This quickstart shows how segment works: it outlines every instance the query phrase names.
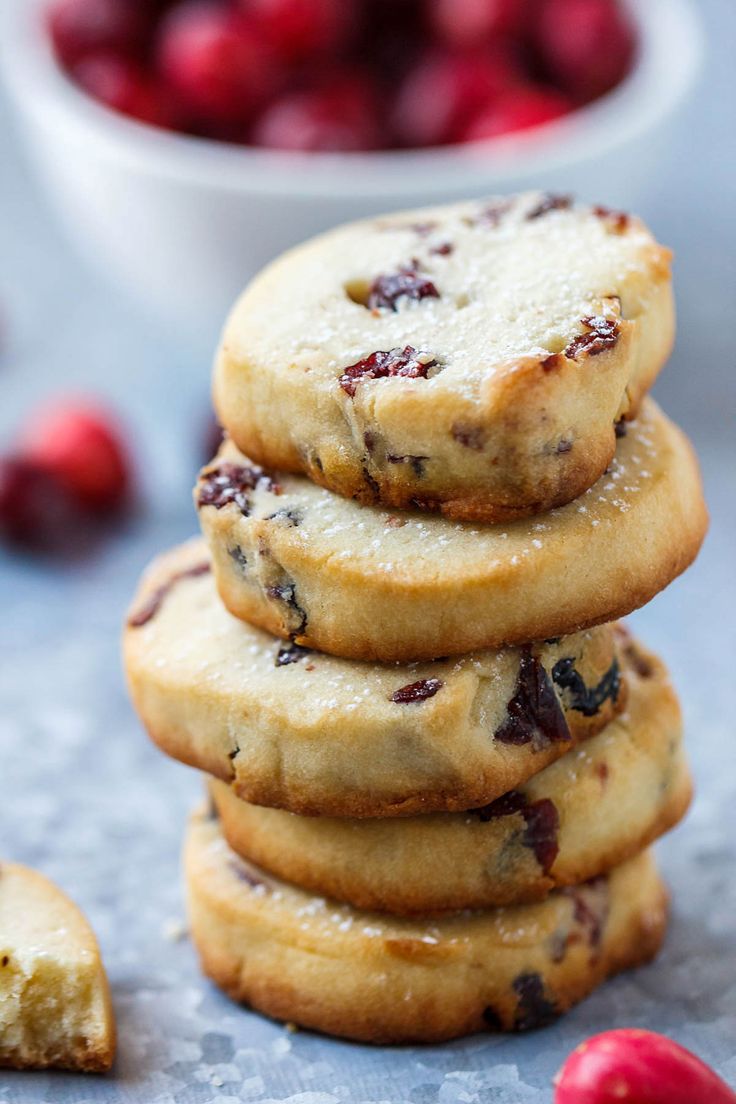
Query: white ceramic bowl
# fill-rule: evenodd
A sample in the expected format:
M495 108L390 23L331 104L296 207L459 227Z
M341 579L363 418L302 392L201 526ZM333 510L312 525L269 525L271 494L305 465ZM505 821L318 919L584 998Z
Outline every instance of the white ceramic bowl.
M120 281L161 318L166 318L185 333L208 339L216 330L235 295L254 272L283 249L338 222L377 212L531 186L574 191L590 200L633 207L643 179L655 172L667 121L692 83L702 51L702 35L690 0L629 0L640 34L639 60L632 74L612 93L572 115L539 131L442 149L356 154L296 154L236 147L152 129L110 112L74 87L55 64L39 16L42 0L2 0L0 7L0 60L26 139L51 198L78 245L104 272Z

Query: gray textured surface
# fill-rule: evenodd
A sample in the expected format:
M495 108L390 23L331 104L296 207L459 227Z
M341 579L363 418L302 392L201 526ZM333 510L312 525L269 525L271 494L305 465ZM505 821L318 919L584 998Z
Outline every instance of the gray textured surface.
M550 1102L550 1077L568 1050L594 1030L635 1023L663 1030L696 1049L736 1085L736 765L733 712L734 600L734 496L736 381L733 347L736 164L723 136L733 132L736 86L726 42L735 29L734 8L721 0L703 0L710 31L711 60L697 96L679 124L676 148L639 205L664 240L675 245L681 323L677 353L657 391L661 401L690 431L701 453L714 525L697 567L633 619L641 633L670 663L683 698L699 792L689 821L660 846L661 860L674 892L674 917L666 950L654 966L611 983L559 1024L537 1035L507 1039L479 1038L438 1048L389 1050L358 1047L286 1030L233 1006L199 978L189 942L171 939L170 922L182 918L178 857L183 820L200 784L192 772L166 761L147 744L127 704L118 661L118 626L137 573L149 554L193 531L188 487L198 462L207 398L206 350L181 348L145 323L75 260L46 214L18 160L5 115L0 115L0 305L4 333L0 372L0 435L43 393L70 388L104 393L128 415L148 499L134 525L77 565L55 566L0 554L0 854L34 864L59 881L86 910L101 938L119 1021L121 1051L114 1076L106 1079L0 1074L0 1101L21 1104L104 1102L108 1104L232 1104L236 1101L336 1104L381 1101L448 1104Z

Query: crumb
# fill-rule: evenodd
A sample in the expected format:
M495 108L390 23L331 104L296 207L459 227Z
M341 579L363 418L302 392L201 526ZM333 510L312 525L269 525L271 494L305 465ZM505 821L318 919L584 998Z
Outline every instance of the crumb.
M172 942L178 942L185 938L188 932L187 926L183 920L179 918L170 918L163 923L162 928L162 933L165 939Z

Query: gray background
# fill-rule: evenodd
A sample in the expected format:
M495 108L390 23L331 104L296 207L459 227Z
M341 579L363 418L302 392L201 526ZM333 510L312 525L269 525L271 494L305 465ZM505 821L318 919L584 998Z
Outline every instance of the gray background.
M714 524L704 550L692 571L632 619L647 641L667 658L683 699L699 795L687 823L660 845L661 860L674 892L674 915L667 947L655 965L609 984L556 1026L529 1037L481 1037L438 1048L370 1049L295 1033L232 1006L199 977L189 942L171 938L182 912L178 860L182 824L200 785L194 773L165 760L147 744L128 706L119 667L118 636L122 614L140 568L150 555L195 530L188 492L202 454L208 402L209 342L186 347L156 328L78 261L52 222L21 159L7 112L0 103L0 440L6 443L23 412L48 393L75 390L105 395L126 416L146 502L137 517L87 560L57 565L0 554L0 855L35 864L61 883L86 910L101 939L119 1020L120 1052L114 1076L104 1079L0 1073L0 1101L36 1104L55 1101L163 1104L287 1100L295 1104L549 1102L551 1075L569 1050L588 1034L614 1025L637 1024L662 1029L698 1051L736 1085L736 760L734 748L734 415L736 411L736 193L734 40L736 9L730 0L701 0L709 38L707 63L696 94L679 118L673 149L638 205L661 239L675 248L680 325L676 353L656 391L661 402L690 432L700 452Z

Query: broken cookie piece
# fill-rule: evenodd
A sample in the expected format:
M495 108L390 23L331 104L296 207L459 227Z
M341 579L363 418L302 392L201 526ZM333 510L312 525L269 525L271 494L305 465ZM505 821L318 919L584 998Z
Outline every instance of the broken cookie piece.
M0 863L0 1067L37 1069L54 1068L88 1072L105 1072L111 1067L115 1052L115 1028L108 983L95 936L82 912L49 880L29 868L13 863Z

